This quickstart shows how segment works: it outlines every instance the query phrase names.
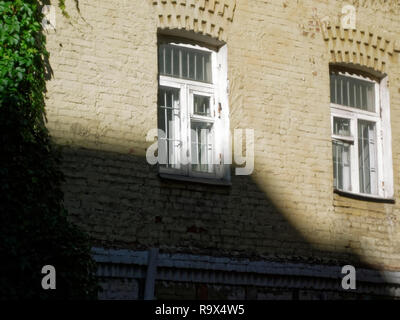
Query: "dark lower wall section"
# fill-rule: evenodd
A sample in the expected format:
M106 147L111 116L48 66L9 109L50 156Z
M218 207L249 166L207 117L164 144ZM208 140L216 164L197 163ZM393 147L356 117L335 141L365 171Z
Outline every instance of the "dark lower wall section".
M370 294L365 294L361 295L354 292L347 292L329 291L289 288L277 288L245 286L232 286L209 284L178 283L168 282L157 282L155 289L155 297L159 300L362 300L383 299L388 297Z
M349 224L350 213L342 216L334 212L332 196L316 190L315 196L303 197L302 202L292 200L289 193L286 199L278 202L274 196L279 193L279 188L271 191L272 196L256 182L256 176L232 176L232 186L215 186L161 179L158 175L157 167L148 165L145 158L132 155L79 148L63 147L63 169L67 179L64 187L66 204L72 221L88 232L96 246L125 249L138 250L156 247L165 252L176 252L257 259L265 258L270 260L303 261L309 263L353 264L369 266L369 261L359 254L361 250L380 258L375 261L389 261L396 266L396 256L391 256L392 244L390 234L380 227L377 220L368 224L356 221L364 221L368 211L356 213ZM382 231L373 233L372 225ZM361 249L359 242L368 240ZM382 213L379 219L384 222L385 217ZM304 236L313 236L313 241ZM269 181L266 175L263 181ZM281 208L286 206L286 213ZM363 233L370 236L364 238Z
M99 293L98 298L101 300L137 300L140 298L139 291L140 285L140 281L135 279L123 278L100 278L99 283L101 290Z
M216 257L195 255L159 253L157 249L147 251L113 250L101 248L93 248L93 255L98 264L97 274L100 279L103 290L99 295L99 299L130 299L137 300L146 299L169 300L297 300L372 299L400 299L400 272L381 272L374 270L356 268L355 279L355 288L346 290L342 285L343 274L341 266L281 262L264 260L252 261L245 259L233 259L229 257Z
M155 299L158 300L360 300L391 299L395 297L372 294L364 294L360 295L355 292L347 292L312 290L308 289L256 287L248 286L233 286L213 284L203 284L157 281L155 287ZM99 300L141 300L142 298L139 293L140 285L140 281L136 280L120 278L106 278L101 280L100 284L103 291L99 293Z

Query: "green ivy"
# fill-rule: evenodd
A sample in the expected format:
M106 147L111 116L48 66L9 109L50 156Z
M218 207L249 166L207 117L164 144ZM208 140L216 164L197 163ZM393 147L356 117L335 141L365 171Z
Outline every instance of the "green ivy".
M98 287L95 276L96 266L91 257L89 238L67 219L67 213L63 204L63 193L61 187L64 177L60 169L60 153L52 143L45 125L44 95L46 90L45 76L46 62L49 55L45 47L45 40L40 23L43 17L37 0L0 1L0 299L24 299L28 298L51 299L79 299L96 298ZM44 265L53 265L56 269L56 290L43 290L41 286L42 275L41 270Z
M67 18L71 18L66 10L65 0L59 0L58 2L58 6L61 10L62 14ZM74 0L75 4L75 6L78 12L80 12L79 4L79 0Z
M59 8L61 9L62 13L65 17L69 18L69 14L67 13L65 4L65 0L59 0L58 3Z

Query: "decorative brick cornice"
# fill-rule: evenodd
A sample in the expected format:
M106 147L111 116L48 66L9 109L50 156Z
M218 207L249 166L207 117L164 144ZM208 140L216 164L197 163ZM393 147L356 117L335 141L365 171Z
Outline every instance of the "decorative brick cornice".
M387 69L388 64L396 58L398 58L398 53L400 53L400 42L381 35L375 30L346 30L338 26L328 26L323 31L323 36L328 45L332 63L352 63L371 68L384 74Z
M226 41L226 31L233 18L236 5L236 0L150 0L156 10L158 27L162 29L183 29L207 35L222 41Z

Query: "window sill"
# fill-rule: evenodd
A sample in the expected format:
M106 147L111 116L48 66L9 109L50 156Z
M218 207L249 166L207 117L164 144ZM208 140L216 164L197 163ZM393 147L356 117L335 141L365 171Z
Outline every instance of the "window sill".
M233 184L230 181L219 179L202 178L196 177L183 176L175 174L163 173L159 173L160 178L164 179L171 180L186 182L198 183L203 184L221 186L225 186L229 187Z
M396 199L392 198L386 198L378 196L365 194L355 193L334 188L334 193L336 193L342 196L360 200L375 202L384 203L389 203L394 204Z

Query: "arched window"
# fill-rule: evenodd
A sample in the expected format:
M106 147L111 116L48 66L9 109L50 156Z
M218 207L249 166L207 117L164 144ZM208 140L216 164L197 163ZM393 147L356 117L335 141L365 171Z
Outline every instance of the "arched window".
M341 66L331 66L330 75L331 120L332 134L334 185L336 190L367 196L383 198L391 198L393 194L393 184L389 96L387 84L387 77L383 75L378 75Z
M174 178L185 177L189 179L212 183L229 180L229 169L223 164L224 154L224 147L228 142L229 132L227 86L227 61L226 46L217 47L174 37L160 36L158 47L158 69L159 77L158 100L158 126L159 130L158 145L158 158L162 159L160 167L160 174L165 177Z

